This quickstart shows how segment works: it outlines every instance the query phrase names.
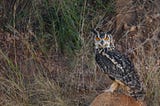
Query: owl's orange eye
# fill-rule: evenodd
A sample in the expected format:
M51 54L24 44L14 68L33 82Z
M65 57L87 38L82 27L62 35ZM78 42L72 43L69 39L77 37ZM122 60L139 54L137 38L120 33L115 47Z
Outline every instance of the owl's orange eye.
M98 37L95 38L96 41L100 41L100 38Z
M109 37L105 37L104 40L109 40Z

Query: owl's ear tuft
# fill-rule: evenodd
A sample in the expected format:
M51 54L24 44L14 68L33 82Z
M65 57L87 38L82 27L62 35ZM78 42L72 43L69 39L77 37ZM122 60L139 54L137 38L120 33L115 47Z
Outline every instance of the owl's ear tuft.
M111 34L112 31L106 31L108 32L104 32L107 34Z
M99 35L99 32L95 29L91 29L91 33L92 31L94 35Z

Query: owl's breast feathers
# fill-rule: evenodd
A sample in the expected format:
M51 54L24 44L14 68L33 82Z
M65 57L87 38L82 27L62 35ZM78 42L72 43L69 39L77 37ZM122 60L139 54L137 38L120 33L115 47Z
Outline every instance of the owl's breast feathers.
M96 56L95 58L97 63L102 71L112 78L117 80L121 82L127 86L131 89L139 91L142 91L143 88L139 78L138 74L135 70L133 63L130 61L128 57L115 50L109 50L106 48L107 49L96 50Z

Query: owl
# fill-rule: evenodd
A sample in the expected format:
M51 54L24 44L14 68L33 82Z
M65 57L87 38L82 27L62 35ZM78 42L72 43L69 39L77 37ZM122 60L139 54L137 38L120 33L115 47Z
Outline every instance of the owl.
M124 55L117 50L116 49L114 45L113 39L111 34L107 32L98 32L95 28L92 32L94 33L95 55L95 59L101 71L108 75L110 79L114 81L113 82L110 87L110 88L105 90L105 92L113 92L119 88L120 87L125 88L123 89L128 92L126 93L137 100L143 100L145 95L145 94L142 82L141 82L138 74L135 69L134 65L129 59L126 55Z

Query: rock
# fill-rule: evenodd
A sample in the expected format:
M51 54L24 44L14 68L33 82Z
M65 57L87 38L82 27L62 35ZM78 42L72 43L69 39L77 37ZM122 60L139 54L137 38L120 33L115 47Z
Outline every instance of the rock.
M99 95L93 100L93 101L90 106L145 106L147 105L143 102L137 101L131 97L128 96L123 94L111 93L103 93Z

